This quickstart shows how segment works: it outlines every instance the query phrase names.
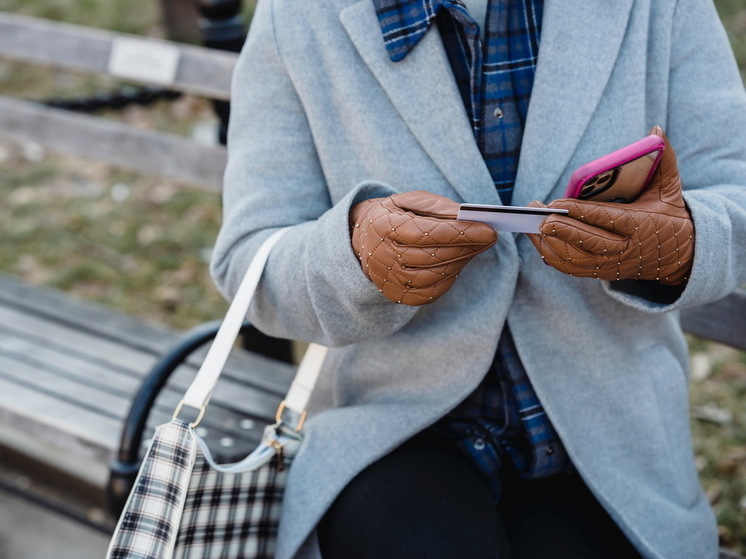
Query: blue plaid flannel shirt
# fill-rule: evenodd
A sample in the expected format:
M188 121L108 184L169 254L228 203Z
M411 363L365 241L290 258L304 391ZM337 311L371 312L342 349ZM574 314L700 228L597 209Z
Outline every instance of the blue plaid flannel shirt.
M485 40L480 40L480 28L460 0L373 0L390 58L395 62L403 59L425 34L435 20L440 30L472 127L478 145L500 196L505 204L511 203L521 144L538 54L543 1L539 0L512 0L490 1L487 11Z
M434 23L438 26L479 148L503 202L510 205L538 53L543 2L539 0L490 0L486 17L485 41L481 40L479 26L460 0L373 0L390 59L395 62L404 59ZM454 438L492 485L497 499L501 492L499 471L506 457L521 476L530 480L551 475L570 467L565 450L531 385L506 325L499 342L495 360L477 390L435 426L437 430Z

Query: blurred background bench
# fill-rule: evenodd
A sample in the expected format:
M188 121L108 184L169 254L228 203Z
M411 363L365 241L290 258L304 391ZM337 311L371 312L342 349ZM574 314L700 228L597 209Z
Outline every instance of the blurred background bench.
M113 70L125 73L126 79L151 84L147 80L150 65L166 75L172 69L174 76L164 75L163 81L155 84L170 90L191 93L226 102L230 93L230 80L236 57L235 53L121 34L0 12L0 56L19 61L96 74L117 75L111 73L111 60L120 52L120 58L131 57L129 73L126 60ZM21 140L31 141L50 148L103 161L128 169L160 175L215 190L220 190L226 158L224 147L199 144L174 134L141 129L110 119L50 107L34 102L0 96L0 133ZM150 48L154 52L151 60L147 59ZM138 72L144 77L137 80ZM157 50L165 48L162 55Z
M7 458L37 464L68 481L41 494L0 480L0 487L24 496L105 532L111 528L111 518L91 518L84 510L93 501L102 503L111 463L117 456L123 422L145 377L163 354L184 342L183 334L49 289L31 286L7 277L0 277L0 425ZM225 123L231 76L236 53L161 40L137 37L0 12L0 57L35 64L118 77L152 87L151 96L180 91L213 99ZM219 192L226 155L223 145L204 145L178 135L133 127L126 123L20 99L0 96L0 134L136 171L173 178L193 186ZM202 427L215 451L226 461L246 454L257 442L263 426L270 421L292 375L285 348L268 347L272 340L260 339L247 351L237 349ZM695 336L746 350L746 292L741 290L718 302L681 313L682 327ZM199 360L198 354L178 369L153 406L147 430L169 418ZM236 37L237 15L228 13L215 28L212 43L241 44ZM80 494L91 496L81 504Z

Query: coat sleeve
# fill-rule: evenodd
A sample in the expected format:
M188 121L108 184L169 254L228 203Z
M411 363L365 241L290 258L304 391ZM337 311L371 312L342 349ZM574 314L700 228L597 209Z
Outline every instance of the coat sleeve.
M249 313L249 319L261 330L270 335L337 346L388 335L405 325L416 312L416 308L393 304L382 296L362 272L350 244L348 217L350 207L359 200L393 194L395 189L374 181L351 186L346 196L332 202L302 103L284 66L275 38L272 0L258 2L249 35L234 72L228 144L229 157L224 181L223 222L212 257L211 272L218 287L226 297L232 298L251 259L263 240L276 228L293 226L272 252Z
M605 282L604 287L613 298L647 312L662 312L704 304L724 297L746 281L746 144L746 93L726 34L711 0L680 0L675 13L672 33L666 133L676 149L686 202L691 212L695 228L695 257L690 279L684 289L664 288L652 282Z

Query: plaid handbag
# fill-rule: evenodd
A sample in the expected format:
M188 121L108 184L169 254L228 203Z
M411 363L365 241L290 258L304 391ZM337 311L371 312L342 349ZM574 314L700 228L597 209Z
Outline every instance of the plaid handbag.
M324 359L327 348L313 344L309 346L286 398L280 406L275 424L267 427L258 448L240 462L228 465L215 463L205 443L193 430L204 414L211 394L237 336L271 249L287 229L281 229L267 239L253 260L196 377L177 408L171 421L158 427L147 451L133 488L118 522L107 553L107 559L272 559L274 552L283 495L289 467L302 441L301 431L305 417L305 407ZM178 418L185 405L198 411L197 419L190 423Z

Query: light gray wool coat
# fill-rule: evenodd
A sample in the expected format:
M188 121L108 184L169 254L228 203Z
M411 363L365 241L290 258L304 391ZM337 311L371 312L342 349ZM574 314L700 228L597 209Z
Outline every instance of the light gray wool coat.
M746 280L746 96L727 39L710 0L546 0L538 66L525 131L513 202L518 205L561 198L570 174L578 166L643 137L655 123L664 127L676 151L696 234L694 266L686 289L656 292L637 289L646 283L610 283L570 277L544 265L526 235L501 234L497 245L468 264L450 291L432 305L408 308L385 299L362 273L350 246L347 211L358 200L421 188L462 202L496 204L501 203L478 150L436 28L399 64L389 61L371 0L261 0L235 74L224 202L224 222L214 253L213 274L223 293L231 297L257 247L276 227L293 226L271 255L249 318L269 335L321 343L331 347L312 401L305 442L291 471L279 536L278 559L315 556L315 525L345 484L366 466L442 416L474 390L489 367L506 319L533 385L583 479L646 559L709 559L717 556L716 522L697 478L690 439L687 380L687 348L675 311L721 298Z

